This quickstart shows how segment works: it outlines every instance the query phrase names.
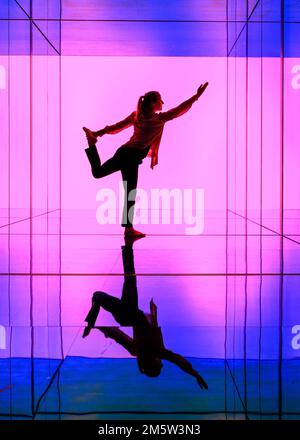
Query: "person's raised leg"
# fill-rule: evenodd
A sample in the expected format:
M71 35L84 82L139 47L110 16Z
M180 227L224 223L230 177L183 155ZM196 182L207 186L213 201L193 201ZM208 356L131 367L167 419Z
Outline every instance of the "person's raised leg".
M85 149L87 156L91 166L92 173L95 178L101 178L120 170L120 161L116 153L112 158L108 160L102 165L99 154L96 147L97 138L94 136L93 132L85 127L83 127L84 132L85 131L88 143L88 148Z

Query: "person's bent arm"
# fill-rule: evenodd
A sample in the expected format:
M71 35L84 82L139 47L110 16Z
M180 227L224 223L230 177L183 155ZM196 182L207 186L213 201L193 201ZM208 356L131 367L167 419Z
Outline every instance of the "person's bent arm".
M164 121L168 121L180 116L186 113L192 106L194 102L196 102L203 93L207 87L209 83L205 83L205 84L200 86L197 91L197 93L190 98L183 102L177 106L165 112L161 112L160 114L160 118Z
M104 135L105 134L115 134L133 125L135 112L134 112L129 115L129 116L113 125L108 125L102 129L94 132L93 133L95 136L100 137Z

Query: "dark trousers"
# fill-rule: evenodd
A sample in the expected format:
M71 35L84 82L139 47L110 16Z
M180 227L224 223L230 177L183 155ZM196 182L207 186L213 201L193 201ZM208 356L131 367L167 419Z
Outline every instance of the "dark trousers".
M121 171L124 188L124 203L122 221L122 226L127 227L132 226L136 193L138 178L138 169L143 160L147 155L149 148L139 149L122 146L117 150L113 157L102 164L97 149L95 145L85 150L88 158L91 165L92 173L95 178L101 178L117 171ZM130 200L127 199L130 194Z
M99 291L93 294L92 302L92 306L85 320L91 328L94 326L101 307L112 314L115 320L122 326L132 326L137 325L141 326L147 324L147 320L144 313L138 308L138 299L137 284L134 265L133 251L131 246L122 246L122 256L124 271L124 279L121 300L107 293Z

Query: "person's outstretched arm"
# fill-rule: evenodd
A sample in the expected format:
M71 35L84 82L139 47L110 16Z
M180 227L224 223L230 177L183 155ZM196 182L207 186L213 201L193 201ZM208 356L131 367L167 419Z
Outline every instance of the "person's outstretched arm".
M188 361L182 356L178 354L166 349L162 354L162 358L175 364L185 372L195 377L200 387L203 388L208 389L208 386L204 380L196 370L194 370L190 362Z
M161 112L160 115L160 119L167 121L171 120L184 114L191 108L194 102L196 102L203 93L207 87L208 86L208 82L205 83L198 88L197 93L190 98L183 102L177 106L165 112Z
M102 332L105 336L106 338L110 338L114 340L119 344L123 346L132 356L136 355L135 345L133 339L126 334L117 327L97 327L98 330Z
M104 135L105 134L115 134L133 125L134 122L135 112L132 112L129 116L113 125L108 125L102 129L97 131L93 131L94 136L100 137Z

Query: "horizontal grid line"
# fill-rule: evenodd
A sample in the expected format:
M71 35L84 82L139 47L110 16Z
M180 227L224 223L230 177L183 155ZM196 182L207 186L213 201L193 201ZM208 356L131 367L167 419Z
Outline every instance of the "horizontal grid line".
M237 414L242 415L246 412L238 410L201 411L160 411L162 412L154 411L121 411L101 411L79 412L74 412L60 411L62 412L40 411L34 415L78 415L78 416L82 415L113 414L182 414L186 415L193 414L207 414L205 415L214 414L230 414L235 415ZM34 416L25 414L15 413L0 413L0 417L22 417L30 419L33 419ZM254 415L271 416L275 416L279 414L275 412L265 411L251 411L247 411L248 414ZM300 416L300 412L282 412L282 416Z
M300 244L300 242L296 240L293 239L287 235L283 234L280 234L280 232L278 232L268 227L245 216L234 211L230 209L229 210L229 211L242 218L243 218L248 221L272 232L278 236L281 237L285 238L297 244ZM293 235L295 234L291 234L289 235Z
M43 411L36 413L36 415L40 414L41 415L75 415L108 414L187 414L185 415L193 414L197 415L198 414L241 414L241 415L246 413L243 411L230 410L202 411L144 411L134 410L130 411L121 410L117 411L101 411L79 412L73 412L63 411L59 412ZM256 415L279 415L275 412L265 411L267 412L259 411L255 411L247 411L247 414ZM281 414L286 416L291 415L300 415L300 412L282 412ZM205 391L202 392L205 393Z
M112 22L137 23L141 22L150 23L213 23L230 23L234 24L239 23L246 24L247 20L209 20L183 20L151 19L74 19L44 18L38 18L32 17L31 20L28 15L28 18L0 18L0 21L24 21L45 22L108 22ZM248 22L249 24L254 23L262 24L266 23L275 24L281 24L281 20L252 20ZM300 21L292 20L286 20L283 24L300 24Z
M235 237L239 236L243 237L247 236L248 237L262 237L260 236L267 237L278 237L278 234L274 233L266 234L246 234L240 233L224 234L226 233L220 234L216 233L216 234L210 233L212 234L200 234L196 235L178 234L146 234L146 237L152 237L156 236L163 237L194 237L192 238L199 237L227 237L225 236ZM122 236L124 235L116 234L84 233L60 233L62 234L56 233L32 233L33 236L90 236L113 237ZM15 233L10 232L9 235L23 236L24 235L31 235L25 232ZM287 234L287 236L291 235L292 236L296 236L300 235L300 234ZM0 232L0 235L8 235L8 233Z
M0 411L0 417L17 417L29 419L33 419L33 417L34 416L25 414L19 413L1 413ZM1 424L1 420L0 422Z
M32 328L36 329L43 328L59 329L70 328L78 330L78 333L86 327L86 321L79 322L75 321L75 323L68 323L64 325L58 324L39 323L39 324L22 323L14 324L2 324L6 329L23 328ZM193 329L196 327L203 328L224 328L224 324L200 324L202 323L194 324L175 324L177 323L172 321L163 325L166 327L173 328L175 327ZM201 357L195 355L187 356L187 357L193 359L204 360L211 359L218 360L218 357L213 357L209 358L205 356ZM41 360L46 360L61 361L61 358L49 357L51 358L39 357L37 358ZM280 324L267 324L262 326L265 328L276 328L280 327ZM85 359L85 355L79 355L65 354L64 359L68 357L79 357ZM244 357L227 358L231 361L243 361ZM122 325L116 324L111 326L114 327L129 328L133 325ZM91 327L91 329L97 329L106 327L106 325L96 325ZM249 324L249 328L259 328L259 323L255 324ZM286 358L287 361L299 361L299 358ZM235 326L242 329L245 326L241 323ZM22 359L22 356L13 356L12 359ZM282 327L291 328L291 324L286 324ZM112 359L108 356L101 356L102 359ZM265 361L273 362L275 359L265 359ZM234 328L234 324L228 325L229 328ZM119 359L129 359L129 358L120 356ZM6 358L0 358L0 363L2 359L8 359ZM248 358L252 361L254 359Z
M8 227L15 224L20 223L24 221L29 221L33 218L41 217L42 216L53 212L58 211L58 208L50 211L47 211L43 213L35 215L31 217L27 217L10 223L3 225L0 226L0 229L6 227Z
M42 272L41 273L37 272L4 272L0 273L0 277L6 276L31 276L36 277L40 276L59 277L93 277L97 276L114 277L134 276L153 277L176 277L180 276L185 277L223 277L230 276L228 277L261 276L300 276L300 272L287 272L283 273L279 272L236 272L225 273L227 272L207 273L184 273L186 272L178 273L139 273L137 272L133 274L115 273L104 273L98 272L87 273L55 272L46 273Z

